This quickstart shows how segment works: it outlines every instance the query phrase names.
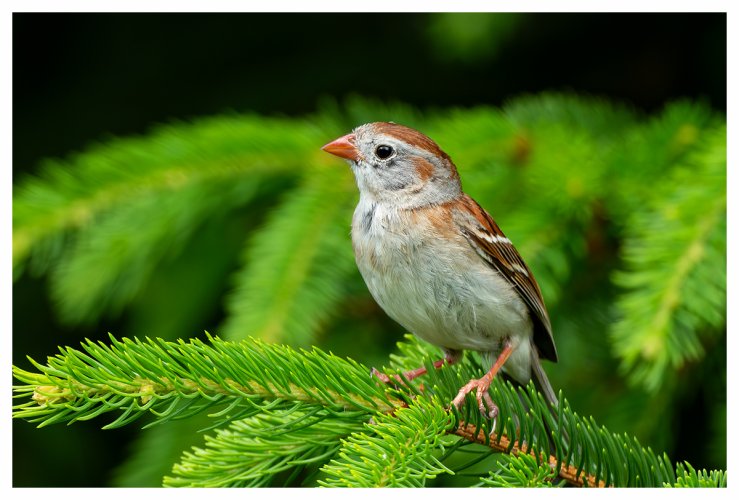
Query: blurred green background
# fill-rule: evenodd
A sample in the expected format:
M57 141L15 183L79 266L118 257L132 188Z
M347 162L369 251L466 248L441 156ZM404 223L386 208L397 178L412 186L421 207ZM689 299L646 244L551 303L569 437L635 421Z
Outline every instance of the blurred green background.
M630 312L627 302L612 307L621 285L615 272L639 257L623 253L633 239L621 212L648 226L639 214L650 207L628 206L628 200L608 201L607 187L626 195L655 188L663 178L680 185L672 166L697 161L689 150L722 121L726 103L726 15L713 14L13 14L13 157L15 230L47 224L39 214L75 191L93 193L112 178L144 178L148 170L186 158L194 172L228 171L242 141L260 169L253 183L218 184L174 197L153 195L134 199L148 184L137 185L107 208L44 242L17 268L13 291L13 362L27 368L26 354L41 362L60 345L76 346L82 338L105 339L107 335L177 337L202 336L204 330L232 338L251 334L297 345L316 344L369 365L382 366L403 332L373 303L353 266L347 235L355 195L349 170L317 151L325 143L363 121L382 118L416 126L436 139L457 162L467 189L492 213L532 265L549 304L561 361L545 367L579 413L591 416L614 431L634 434L645 444L702 468L725 468L725 311L697 326L701 348L656 376L635 374L618 342L629 334L609 332L614 321ZM183 449L202 442L198 421L140 432L136 426L104 432L96 421L39 429L26 422L13 422L13 485L18 486L156 486ZM540 220L549 208L528 203L535 193L562 181L572 202L557 208L574 222L565 228L579 241L546 254L531 237L552 222ZM330 220L335 228L313 255L279 235L299 230L289 214L304 214L305 221ZM609 157L608 176L625 165L644 170L622 185L608 177L557 178L600 156ZM291 285L302 310L292 322L278 320L285 289ZM300 277L313 272L325 291L300 293ZM304 223L294 240L305 245L316 227ZM312 198L329 196L336 203L327 208ZM325 180L304 173L317 164ZM587 202L587 214L571 213L571 208ZM676 218L690 232L692 217ZM684 437L699 428L702 439ZM247 302L256 312L238 313ZM525 179L529 167L540 177ZM113 137L140 137L119 143Z

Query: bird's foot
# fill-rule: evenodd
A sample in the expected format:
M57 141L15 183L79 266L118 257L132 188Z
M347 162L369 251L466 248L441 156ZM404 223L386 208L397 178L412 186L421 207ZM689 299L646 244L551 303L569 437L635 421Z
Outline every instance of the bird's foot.
M493 429L495 426L495 421L499 411L488 392L493 379L504 364L513 351L513 346L507 339L503 348L496 361L487 373L479 379L472 379L460 389L456 397L452 400L452 404L460 411L467 395L474 389L476 390L476 398L480 412L493 420Z
M491 419L495 420L499 411L497 406L493 401L488 391L493 377L486 375L479 379L472 379L460 389L456 397L452 400L452 404L460 411L467 395L474 390L476 390L476 398L480 412Z
M403 384L403 380L400 376L396 374L391 377L381 372L373 367L371 371L371 377L374 377L386 384L391 385L389 384L397 385L396 382Z
M402 377L396 374L391 377L381 372L373 367L370 375L377 378L385 384L394 384L398 382L405 385ZM418 367L420 368L403 372L403 376L406 380L411 381L418 377L427 373L429 371L424 367ZM433 363L434 368L438 369L443 365L446 359L447 358L438 360Z

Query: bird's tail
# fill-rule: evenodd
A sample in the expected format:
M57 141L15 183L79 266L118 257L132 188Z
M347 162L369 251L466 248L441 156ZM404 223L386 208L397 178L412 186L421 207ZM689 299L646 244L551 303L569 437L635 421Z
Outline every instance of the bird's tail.
M545 438L548 442L550 454L554 454L557 448L554 439L564 438L564 442L569 442L569 437L567 432L561 426L558 422L559 416L559 401L543 368L536 347L532 345L530 352L530 377L536 389L543 397L546 402L547 409L553 418L542 422L545 432ZM524 393L528 394L526 387L528 380L517 380L510 374L502 370L499 374L503 379L511 383L514 387L523 389ZM531 410L529 398L519 393L519 399L525 411ZM516 426L520 426L518 418L514 416L513 419ZM540 443L544 449L546 449L545 443ZM551 424L552 419L554 423L554 429Z
M557 422L559 413L559 401L543 368L536 349L532 349L531 358L532 379L536 388L544 397L548 404L549 410L554 418L554 421ZM548 435L549 446L551 454L555 452L556 448L552 434L553 429L545 421L544 425ZM569 436L566 429L560 428L559 435L564 438L565 442L569 442Z
M536 388L545 398L551 406L553 410L556 410L558 405L558 399L554 391L542 366L536 349L531 349L531 359L532 379Z
M558 418L558 399L541 364L536 348L532 348L531 353L531 377L535 387L544 397L548 404L548 408L556 422ZM551 434L552 430L547 422L544 422L544 427L546 431L549 448L550 453L554 453L556 448ZM509 381L515 386L525 388L524 384L503 373L504 378ZM528 410L528 402L521 396L521 401L524 407ZM565 430L559 430L568 442L570 440Z

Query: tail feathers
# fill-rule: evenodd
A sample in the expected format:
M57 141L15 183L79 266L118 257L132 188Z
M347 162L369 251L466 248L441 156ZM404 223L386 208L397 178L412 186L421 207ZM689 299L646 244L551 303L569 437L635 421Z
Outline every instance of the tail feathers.
M559 401L540 362L536 349L532 349L531 359L532 379L536 388L544 397L549 404L549 408L556 422L558 419ZM569 442L569 435L565 429L560 428L559 433L564 438L565 442ZM555 453L556 448L552 436L548 436L551 453ZM545 427L548 433L551 433L553 429L545 423Z
M531 360L532 378L537 389L545 398L553 408L557 408L558 404L558 399L554 391L542 366L537 353L536 353L534 348L532 351Z
M542 366L536 349L532 349L531 358L531 377L535 387L544 397L548 404L549 409L556 422L558 416L558 400L546 374ZM550 435L552 430L547 422L543 422L547 433L547 440L550 453L554 454L556 449L552 436ZM525 387L525 384L515 380L507 374L503 373L504 379L510 381L516 386ZM560 430L567 441L569 438L565 430ZM528 410L528 405L522 396L521 401Z
M532 346L530 353L531 378L537 391L543 396L556 425L559 413L559 400L555 393L549 380L542 366L536 347ZM548 422L544 420L543 424L546 432L549 450L552 455L556 452L556 447L553 436L551 435L554 430ZM503 379L510 382L516 387L521 387L525 389L526 383L515 379L508 373L502 370L499 374ZM523 395L519 395L522 404L526 410L530 409L528 400ZM566 430L559 428L559 435L564 438L565 442L569 442L569 437ZM515 425L519 426L518 418L514 417Z

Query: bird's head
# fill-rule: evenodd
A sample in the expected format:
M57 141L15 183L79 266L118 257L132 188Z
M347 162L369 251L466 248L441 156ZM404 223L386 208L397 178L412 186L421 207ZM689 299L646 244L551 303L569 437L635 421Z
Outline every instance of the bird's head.
M459 177L455 166L447 154L443 152L435 142L417 130L390 122L375 122L359 126L350 133L322 146L324 151L348 160L353 171L361 194L381 203L386 203L402 208L412 208L451 201L462 193Z

